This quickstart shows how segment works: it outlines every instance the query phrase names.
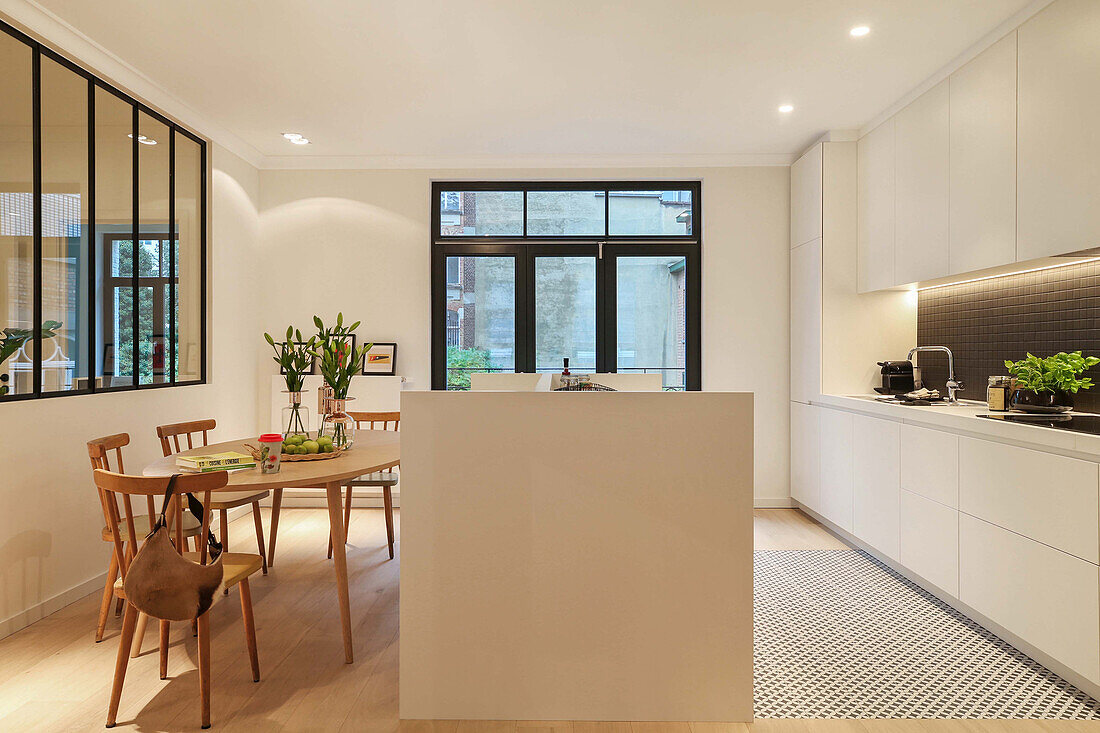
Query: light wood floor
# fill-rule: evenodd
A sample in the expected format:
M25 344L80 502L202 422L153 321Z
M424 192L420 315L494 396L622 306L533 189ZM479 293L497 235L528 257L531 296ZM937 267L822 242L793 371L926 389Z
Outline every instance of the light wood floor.
M386 560L384 521L380 510L355 510L352 519L348 555L357 663L345 666L331 563L324 558L328 519L322 510L288 509L282 513L276 564L268 577L256 576L252 583L263 682L251 683L237 598L222 599L212 611L212 700L214 731L363 731L370 733L734 733L828 733L965 731L975 733L1100 732L1100 724L1044 721L891 721L763 720L752 725L711 723L615 723L483 721L397 721L398 581L399 543L395 562ZM112 619L103 643L95 644L93 638L99 595L95 593L0 641L0 731L78 731L103 729L120 620ZM150 731L199 729L195 646L187 624L173 624L168 681L159 680L155 625L150 624L145 653L130 664L119 714L118 730ZM762 510L755 512L756 542L759 549L829 549L846 547L811 520L794 510ZM231 546L246 548L254 543L251 517L230 524Z

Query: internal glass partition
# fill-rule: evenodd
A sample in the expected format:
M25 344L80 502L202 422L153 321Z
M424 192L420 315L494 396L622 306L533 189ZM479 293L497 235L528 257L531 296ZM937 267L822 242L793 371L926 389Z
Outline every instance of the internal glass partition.
M33 342L24 340L34 329L34 284L35 262L34 221L34 115L32 57L32 48L11 36L0 34L0 97L0 190L0 330L8 333L0 350L0 393L11 395L28 395L34 393Z
M205 380L206 145L201 139L12 27L0 23L0 185L0 401L197 382Z

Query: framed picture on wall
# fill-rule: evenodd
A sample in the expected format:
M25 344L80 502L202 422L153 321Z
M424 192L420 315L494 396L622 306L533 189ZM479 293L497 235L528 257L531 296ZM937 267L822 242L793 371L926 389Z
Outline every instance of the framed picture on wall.
M397 343L374 342L365 357L362 370L362 375L380 375L391 376L395 375Z
M306 374L313 375L317 373L317 357L312 357L310 361L310 366ZM285 369L280 366L279 374L284 375L286 374ZM304 346L304 342L295 342L298 347ZM287 342L277 342L281 345Z
M103 367L102 372L103 376L114 376L116 368L115 347L113 343L104 343Z
M161 334L154 334L147 338L152 347L151 352L151 359L152 371L154 376L165 376L167 373L167 368L166 351L167 341L165 336Z

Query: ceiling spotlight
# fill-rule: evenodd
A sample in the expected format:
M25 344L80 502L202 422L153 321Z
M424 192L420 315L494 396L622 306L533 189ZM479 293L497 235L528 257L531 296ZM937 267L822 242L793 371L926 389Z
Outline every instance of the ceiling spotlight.
M853 37L862 37L868 35L870 31L870 27L863 25L858 26L854 27L850 30L850 35Z
M156 145L157 141L144 135L139 134L137 137L137 142L141 144L148 145ZM133 139L133 134L131 133L126 137Z
M778 111L785 114L790 113L794 110L793 105L789 104L783 104L778 107Z
M293 144L302 145L310 144L310 140L309 140L299 133L291 132L286 132L281 135Z

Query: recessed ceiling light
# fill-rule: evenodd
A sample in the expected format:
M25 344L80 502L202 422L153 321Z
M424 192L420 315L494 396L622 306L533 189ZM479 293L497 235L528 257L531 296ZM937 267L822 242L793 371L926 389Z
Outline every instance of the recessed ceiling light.
M309 140L299 133L291 132L286 132L281 135L293 144L302 145L310 144Z
M141 144L148 145L156 145L157 141L144 135L139 134L137 137L137 142ZM127 135L127 137L133 139L133 134L131 133Z
M863 25L858 26L854 27L850 30L850 35L853 37L862 37L868 35L870 31L870 27Z
M783 104L778 107L778 111L785 114L787 113L791 113L794 109L793 105L789 104Z

